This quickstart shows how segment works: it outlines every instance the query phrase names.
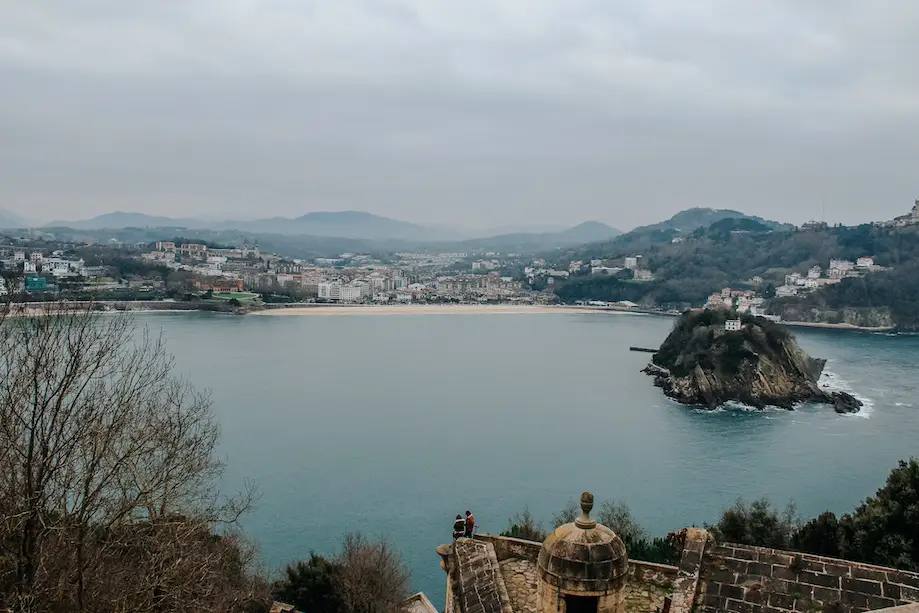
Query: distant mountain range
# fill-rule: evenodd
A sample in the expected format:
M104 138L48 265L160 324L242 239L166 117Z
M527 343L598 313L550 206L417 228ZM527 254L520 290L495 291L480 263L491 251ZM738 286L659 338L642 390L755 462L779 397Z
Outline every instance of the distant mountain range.
M172 218L118 211L79 221L55 221L45 227L66 227L81 230L122 229L127 228L162 228L218 231L231 230L256 234L275 234L371 240L398 240L402 241L468 243L470 249L480 242L486 248L496 244L496 249L504 245L518 245L528 248L550 248L612 238L622 232L599 222L591 221L555 232L526 232L504 233L499 230L470 235L467 231L446 227L430 227L358 211L324 212L312 212L296 218L278 217L244 221L223 220L219 221L190 218Z
M567 228L516 225L488 230L475 230L453 226L427 226L389 218L361 211L313 212L294 218L278 217L242 220L224 220L197 218L176 218L118 211L79 221L55 221L44 228L70 228L83 231L119 230L136 228L148 231L162 229L163 236L180 236L184 234L233 232L258 238L270 235L301 239L307 242L333 238L350 241L362 241L369 246L409 248L415 246L466 251L547 252L560 248L568 249L583 245L587 251L594 251L603 244L620 248L638 249L648 245L669 242L726 219L749 220L776 231L794 229L793 225L767 220L730 209L692 208L680 212L667 220L637 228L625 234L614 228L596 221L589 221ZM31 225L26 219L0 208L0 228L22 228Z
M505 252L526 252L563 247L569 247L586 243L608 240L620 235L620 231L605 224L594 221L588 221L573 227L555 232L531 233L524 233L518 232L461 241L458 246L462 249L467 250L487 249Z
M13 229L29 227L31 225L28 220L14 213L5 209L0 209L0 228L7 229Z

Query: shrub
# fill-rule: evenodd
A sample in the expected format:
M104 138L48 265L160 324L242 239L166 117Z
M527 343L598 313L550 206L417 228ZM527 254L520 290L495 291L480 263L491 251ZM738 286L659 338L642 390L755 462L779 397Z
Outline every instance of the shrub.
M285 577L273 585L272 594L275 599L295 606L298 610L321 613L395 613L408 594L410 576L400 554L385 540L371 541L359 533L350 533L343 538L341 551L331 560L311 552L309 560L295 563L286 568Z
M741 544L786 549L791 545L793 534L797 527L795 504L790 503L782 513L773 508L769 500L764 498L748 503L739 498L732 507L725 510L717 525L708 527L717 540Z
M502 536L540 542L545 539L545 535L540 524L535 519L526 505L523 510L519 512L513 517L509 519L508 528L500 534Z

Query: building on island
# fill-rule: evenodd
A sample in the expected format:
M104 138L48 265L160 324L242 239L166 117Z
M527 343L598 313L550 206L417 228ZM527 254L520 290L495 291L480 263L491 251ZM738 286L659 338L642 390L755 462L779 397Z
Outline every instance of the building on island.
M642 259L643 259L641 255L635 255L637 256L625 257L624 260L624 268L634 270L640 268L642 263Z
M441 567L446 573L445 613L778 613L843 611L853 613L897 607L896 613L919 613L919 577L917 573L801 553L716 541L707 530L690 527L667 536L676 553L674 565L651 563L629 559L623 540L612 530L590 517L594 497L586 491L581 497L581 516L555 529L542 543L514 538L481 534L437 547ZM436 609L421 595L414 595L401 606L408 613L435 613Z

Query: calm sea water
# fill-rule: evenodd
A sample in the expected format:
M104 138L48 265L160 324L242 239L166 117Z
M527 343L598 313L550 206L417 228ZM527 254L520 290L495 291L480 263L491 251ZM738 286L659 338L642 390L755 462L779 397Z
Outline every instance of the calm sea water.
M401 548L413 574L413 585L442 605L444 579L434 547L449 540L453 516L471 508L484 532L499 532L525 504L543 521L584 490L592 490L599 500L614 498L625 502L654 535L716 519L721 510L739 496L754 498L764 495L783 505L792 498L804 517L826 510L847 511L879 487L898 459L919 454L918 337L898 337L831 331L798 331L799 342L813 355L827 358L830 383L864 398L867 407L860 416L838 416L827 406L806 406L796 411L696 411L667 400L640 370L650 356L627 351L630 345L656 346L668 335L673 319L615 314L445 314L278 317L239 317L199 314L138 315L138 322L163 331L180 370L198 386L211 388L223 429L222 451L228 459L226 487L238 487L249 478L263 491L259 506L244 525L259 543L264 563L270 570L315 551L333 552L344 532L359 529L373 536L387 536Z

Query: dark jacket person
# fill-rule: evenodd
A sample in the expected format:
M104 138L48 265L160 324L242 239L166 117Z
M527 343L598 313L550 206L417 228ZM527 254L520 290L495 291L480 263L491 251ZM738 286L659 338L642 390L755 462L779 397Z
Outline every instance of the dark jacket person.
M453 540L464 536L465 528L465 523L461 515L457 513L456 519L453 526Z

